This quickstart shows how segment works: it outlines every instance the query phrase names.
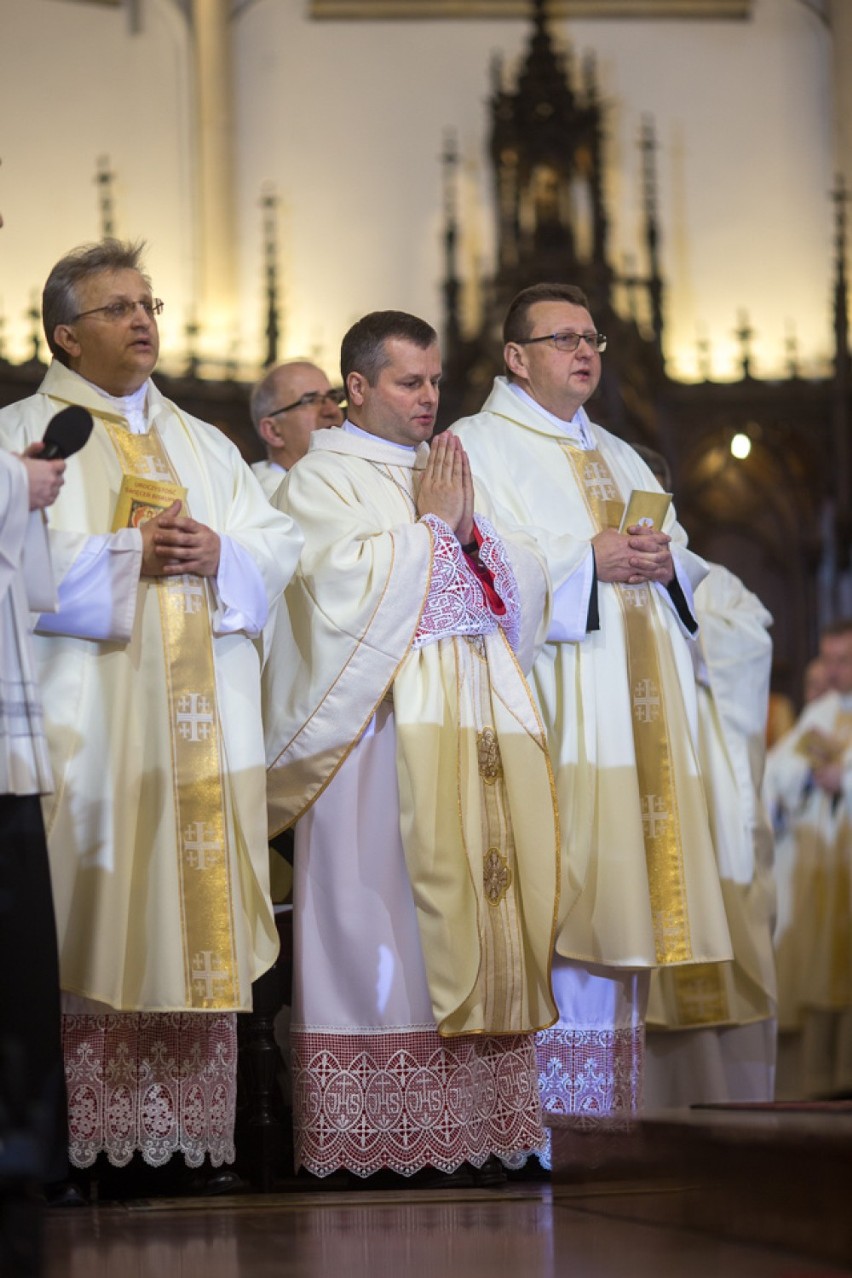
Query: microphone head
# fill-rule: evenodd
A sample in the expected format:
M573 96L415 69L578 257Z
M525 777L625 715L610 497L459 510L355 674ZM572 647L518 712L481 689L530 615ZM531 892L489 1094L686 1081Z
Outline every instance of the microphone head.
M44 459L67 458L82 448L87 441L93 428L93 418L89 411L79 405L69 405L53 416L43 437L44 450L40 456Z

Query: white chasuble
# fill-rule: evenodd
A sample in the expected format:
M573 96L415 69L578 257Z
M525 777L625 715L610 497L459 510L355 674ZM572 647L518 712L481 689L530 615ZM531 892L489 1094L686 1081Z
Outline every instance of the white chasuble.
M129 533L116 533L131 566L112 634L92 639L62 634L62 610L51 621L51 633L34 637L56 790L45 806L64 990L120 1011L242 1010L251 1007L251 982L273 963L278 946L268 889L264 756L260 718L260 643L245 632L217 633L210 583L195 577L160 579L139 577L139 557L127 553ZM181 414L148 384L148 434L130 435L117 407L69 370L53 363L37 395L0 413L0 434L16 449L42 436L48 419L67 403L82 404L96 421L89 443L68 462L65 486L50 513L51 545L58 580L64 576L93 535L109 540L124 474L182 485L191 516L236 542L258 569L271 608L294 566L301 542L291 523L270 507L233 445L215 428Z
M272 636L265 686L271 828L297 821L294 890L295 980L291 1032L296 1163L322 1176L342 1166L362 1176L387 1167L407 1175L427 1166L450 1171L466 1161L480 1167L492 1153L515 1166L543 1141L532 1030L555 1016L549 981L558 887L558 834L552 782L541 725L511 645L530 655L544 619L544 576L534 555L501 544L478 516L483 560L507 609L500 623L488 609L452 533L440 520L416 518L414 494L425 456L341 430L316 431L308 454L291 472L275 499L305 530L304 554Z
M549 976L558 886L558 833L552 779L540 720L508 638L489 612L481 624L458 592L435 590L439 572L463 573L458 545L441 521L415 520L414 494L427 449L410 453L337 430L314 433L309 454L290 474L276 499L306 532L302 561L287 596L265 675L270 810L273 829L297 819L331 782L386 696L392 699L397 749L395 787L402 839L414 896L435 1021L442 1035L529 1032L555 1019ZM494 559L496 588L517 589L523 601L516 643L529 650L544 609L544 577L531 553L512 547L501 568ZM484 524L483 562L504 553ZM301 655L301 664L287 658L291 643Z
M27 574L28 533L45 536L41 527L42 511L29 511L29 485L26 471L20 459L2 452L0 456L0 795L28 795L48 792L52 784L41 702L31 648Z
M801 1029L810 1009L837 1012L852 1007L852 774L852 699L831 691L806 706L794 728L771 750L767 763L767 799L783 835L778 841L779 910L776 930L781 1028ZM844 763L844 788L836 798L816 785L811 777L821 751Z
M580 963L627 968L652 968L731 959L731 946L698 757L698 720L690 638L663 588L596 583L600 626L577 641L545 642L533 666L531 680L546 728L556 783L563 837L562 889L557 952ZM659 486L632 448L592 423L587 423L593 449L581 450L555 424L513 393L500 377L481 414L453 426L469 454L477 490L489 493L501 528L518 527L537 541L556 590L576 574L590 552L590 541L602 527L615 526L631 490L659 490ZM694 586L707 573L705 564L685 548L685 536L670 510L665 523L678 564Z

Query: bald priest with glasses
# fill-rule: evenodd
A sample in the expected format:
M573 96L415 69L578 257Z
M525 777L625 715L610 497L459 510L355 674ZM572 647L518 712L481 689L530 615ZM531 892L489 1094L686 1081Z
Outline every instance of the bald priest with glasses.
M259 702L262 630L298 559L302 538L290 518L274 509L234 446L221 432L179 410L151 381L159 350L157 319L162 307L141 264L141 246L107 240L69 252L51 271L43 293L43 321L53 360L36 395L0 412L0 440L17 452L42 437L49 419L71 404L85 407L95 420L90 440L67 464L65 488L50 517L52 559L58 581L59 611L38 618L35 639L55 793L44 804L58 930L72 1164L87 1168L100 1153L121 1168L136 1154L155 1167L180 1154L190 1167L232 1161L236 1076L236 1012L251 1008L251 983L275 961L278 945L269 892L265 805L265 762Z
M315 364L305 360L292 360L274 367L255 384L250 397L250 412L253 425L266 451L266 458L253 464L252 469L270 500L287 472L308 450L311 435L315 430L342 426L343 416L340 406L346 395L342 388L332 388L326 375Z
M552 980L561 1019L536 1037L543 1108L566 1116L580 1127L630 1115L641 1103L645 1017L650 971L657 966L692 972L702 964L712 994L714 970L731 958L731 947L697 758L695 682L691 649L697 626L691 593L708 569L686 546L686 538L656 480L632 447L591 421L583 406L598 386L606 337L598 331L583 293L575 286L544 283L525 289L511 302L504 323L505 377L498 377L481 413L452 426L468 453L477 490L486 491L507 524L530 532L544 554L554 586L554 614L546 641L530 677L545 723L556 782L562 837L562 895Z

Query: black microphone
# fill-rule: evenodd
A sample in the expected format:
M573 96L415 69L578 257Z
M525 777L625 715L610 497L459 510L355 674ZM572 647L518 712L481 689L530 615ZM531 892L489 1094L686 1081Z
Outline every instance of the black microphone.
M43 437L44 449L38 456L38 460L66 459L84 446L90 435L94 425L91 413L83 407L76 405L70 405L55 414L49 423Z

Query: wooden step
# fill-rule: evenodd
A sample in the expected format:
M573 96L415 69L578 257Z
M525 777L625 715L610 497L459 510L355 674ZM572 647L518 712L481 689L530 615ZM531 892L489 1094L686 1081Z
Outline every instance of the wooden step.
M832 1262L852 1264L852 1114L848 1103L824 1104L796 1110L786 1106L754 1108L701 1108L653 1112L630 1122L609 1122L578 1130L575 1120L550 1116L554 1194L576 1199L583 1196L594 1209L617 1217L704 1231L742 1241L768 1244Z

